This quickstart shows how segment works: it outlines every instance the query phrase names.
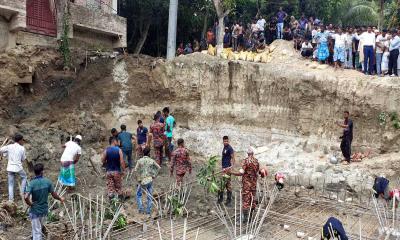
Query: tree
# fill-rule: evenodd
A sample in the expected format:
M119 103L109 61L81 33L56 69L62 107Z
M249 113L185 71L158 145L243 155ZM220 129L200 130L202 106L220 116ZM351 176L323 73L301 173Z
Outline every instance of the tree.
M359 26L364 26L369 25L367 26L377 25L379 21L379 16L377 3L373 1L359 0L354 1L348 0L342 5L343 12L347 13L342 16L343 22L342 20L343 25L348 26L352 25ZM346 9L348 11L343 11Z
M147 39L150 27L157 15L161 10L166 11L168 4L168 0L120 0L119 3L119 14L127 19L128 27L128 50L136 54L140 53Z
M235 2L234 0L213 0L214 6L217 14L218 20L218 35L216 36L217 40L217 56L218 54L219 56L223 49L223 45L224 29L225 29L224 24L224 20L232 10L234 6Z

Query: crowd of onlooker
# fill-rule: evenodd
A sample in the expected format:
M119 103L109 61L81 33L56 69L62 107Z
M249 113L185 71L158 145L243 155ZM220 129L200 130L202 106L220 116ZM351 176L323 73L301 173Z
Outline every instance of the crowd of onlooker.
M232 48L233 51L262 51L269 44L278 39L293 41L295 49L299 51L303 57L312 59L319 62L333 65L338 68L356 69L362 71L366 74L376 74L380 76L387 74L394 76L398 75L397 69L400 64L399 57L400 40L397 29L389 31L384 29L380 30L375 27L351 27L343 28L331 25L324 25L322 21L317 18L311 17L306 18L304 14L298 19L293 16L289 16L281 7L276 15L271 18L268 22L260 15L256 16L251 23L244 24L240 21L235 21L231 23L224 21L225 26L223 41L224 48ZM208 49L208 45L216 46L216 37L219 33L218 22L216 22L213 27L208 29L207 33L202 37L201 41L194 40L193 44L189 43L185 45L181 43L178 48L177 53L178 55L191 53Z
M333 65L337 68L341 67L351 69L356 69L370 75L376 74L380 76L387 74L391 76L398 76L398 68L400 41L398 34L399 30L395 29L388 31L385 29L380 30L375 27L348 27L346 28L336 27L331 24L327 25L320 23L313 22L311 17L308 21L303 17L298 21L291 16L292 27L294 47L301 52L301 56L325 63Z

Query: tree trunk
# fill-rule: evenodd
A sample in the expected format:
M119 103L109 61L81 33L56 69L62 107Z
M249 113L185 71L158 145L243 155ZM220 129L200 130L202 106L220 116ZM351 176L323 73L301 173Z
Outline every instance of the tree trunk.
M203 40L201 39L206 38L206 34L208 26L208 24L209 10L207 7L206 12L204 16L203 25L203 26L201 38L200 40Z
M260 16L261 12L261 0L257 0L257 16L256 14L257 18Z
M147 20L145 20L144 24L143 31L141 31L141 35L139 40L135 48L134 53L134 54L138 54L140 53L145 42L147 38L149 29L151 24L151 20L149 19Z
M383 24L384 20L384 0L380 0L379 18L378 27L379 30L382 30L383 28L384 22Z
M218 36L216 36L217 42L216 49L217 47L217 53L218 57L222 52L223 50L223 46L224 26L224 17L228 15L230 10L225 10L224 12L223 5L223 0L213 0L213 1L216 11L218 18L219 25L218 26Z
M217 43L216 48L217 46L217 56L218 56L222 53L223 49L223 45L224 29L224 16L220 17L218 17L218 30Z

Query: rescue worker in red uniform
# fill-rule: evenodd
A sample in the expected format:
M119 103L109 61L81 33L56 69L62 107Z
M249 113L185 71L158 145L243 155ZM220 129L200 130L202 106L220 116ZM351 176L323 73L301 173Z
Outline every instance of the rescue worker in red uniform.
M242 221L247 223L248 218L251 218L251 212L255 209L256 205L256 193L258 174L262 177L266 176L260 170L260 166L258 160L254 156L254 150L251 146L247 151L248 157L242 161L242 167L239 172L234 175L242 177L242 202L243 216Z
M170 172L172 177L175 170L176 174L176 181L178 185L181 185L184 177L187 171L190 175L192 171L192 167L191 164L188 150L185 148L183 139L178 139L177 144L178 142L178 148L172 153L171 158L171 167Z
M149 142L153 141L154 153L157 164L161 166L162 162L162 150L164 142L164 123L159 122L160 118L160 115L156 114L154 117L154 122L150 127L150 129Z

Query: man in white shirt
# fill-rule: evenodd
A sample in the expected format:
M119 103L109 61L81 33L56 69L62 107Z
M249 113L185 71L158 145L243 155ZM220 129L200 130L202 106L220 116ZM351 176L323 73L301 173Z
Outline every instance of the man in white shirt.
M262 16L259 16L259 18L257 22L257 24L259 32L262 32L264 35L264 32L266 21Z
M367 27L367 32L365 32L358 36L356 34L355 38L361 41L362 41L363 45L364 61L364 73L367 74L372 75L373 69L373 61L375 44L376 40L375 33L373 32L371 27Z
M312 43L314 47L316 44L316 39L315 38L318 32L318 28L319 27L315 26L312 31L311 33L312 37Z
M353 32L352 28L348 28L344 34L346 36L345 51L345 65L344 63L345 68L350 69L354 68L353 67Z
M79 135L77 135L73 141L71 140L64 144L65 149L62 155L61 160L61 167L60 174L58 180L61 184L67 186L71 188L75 186L76 182L75 171L75 165L79 160L82 153L81 154L81 149L80 145L83 138Z
M335 68L341 67L342 65L345 61L345 49L347 38L347 36L346 35L342 33L342 29L341 28L337 28L337 33L333 35L333 39L335 40L334 50L334 54L333 59L335 63Z
M386 44L389 40L387 35L387 31L385 28L382 32L382 34L378 35L376 39L376 62L377 74L380 76L382 76L382 71L381 67L382 63L382 58L383 54L386 50Z
M14 201L14 193L15 177L17 173L21 178L21 188L20 190L23 194L27 181L27 176L23 168L22 163L26 158L25 148L23 147L24 141L22 134L16 134L14 137L14 144L7 145L0 148L0 155L6 154L8 159L7 169L8 175L8 185L9 201Z
M308 57L312 56L313 52L313 47L311 43L307 40L306 40L302 43L301 50L301 55L304 57Z

